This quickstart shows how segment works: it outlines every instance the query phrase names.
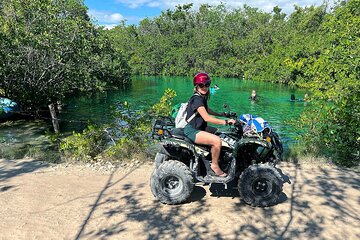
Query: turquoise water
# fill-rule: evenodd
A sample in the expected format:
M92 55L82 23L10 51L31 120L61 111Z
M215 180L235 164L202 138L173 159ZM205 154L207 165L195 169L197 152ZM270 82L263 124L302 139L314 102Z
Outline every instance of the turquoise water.
M212 85L216 83L221 88L212 94L209 103L209 107L216 111L221 112L229 109L237 113L238 115L248 113L259 116L267 120L270 124L280 135L284 142L293 142L296 134L292 126L289 124L290 120L296 120L299 116L308 106L303 102L290 102L290 95L295 94L297 98L302 98L306 92L301 89L297 89L282 85L262 82L258 82L228 78L213 78ZM163 94L165 89L170 88L176 91L177 95L173 100L173 104L181 102L186 102L192 94L193 88L191 79L187 77L134 77L132 85L125 89L109 92L105 94L99 94L94 97L86 97L69 99L67 103L67 107L60 117L65 120L91 120L97 122L102 122L111 121L112 112L115 106L126 101L133 107L138 109L147 108L158 102ZM256 90L259 100L255 102L250 102L249 97L253 89ZM77 125L73 123L66 124L67 121L63 122L63 128L72 129ZM228 109L223 108L224 103L228 105Z
M294 141L296 134L292 126L289 124L290 120L296 120L299 116L309 105L303 102L290 102L290 95L295 94L297 98L302 98L305 94L304 90L291 88L287 86L275 84L227 78L218 78L214 77L212 84L216 84L221 88L210 96L209 107L216 111L221 112L229 109L237 113L238 115L248 113L262 117L279 133L286 146L291 145ZM112 121L112 114L119 104L127 101L134 109L146 109L159 101L165 89L170 88L176 91L177 95L173 101L174 104L187 101L192 94L193 88L192 83L192 79L187 77L134 77L131 85L123 89L97 94L92 96L74 97L67 100L63 109L59 115L60 121L60 127L63 132L68 132L84 128L88 122L103 123ZM46 145L47 141L44 136L46 131L53 130L50 121L41 121L37 120L35 125L30 121L19 121L12 125L12 123L0 124L0 149L10 148L15 144L18 146L41 146ZM255 89L259 98L258 102L250 102L249 97L253 89ZM228 105L228 109L223 108L224 103ZM22 134L26 131L26 135Z

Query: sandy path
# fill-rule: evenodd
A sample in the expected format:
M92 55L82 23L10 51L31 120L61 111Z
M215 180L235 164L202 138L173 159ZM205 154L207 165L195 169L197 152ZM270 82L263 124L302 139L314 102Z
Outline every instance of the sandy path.
M222 191L222 186L210 186L197 185L188 203L174 206L163 205L155 201L150 191L149 180L152 169L151 164L144 164L137 168L129 169L120 169L114 172L99 171L84 166L52 167L27 159L12 161L0 159L0 239L355 239L360 239L360 174L354 170L346 170L325 166L282 164L281 168L291 179L292 184L285 184L282 202L275 206L266 208L253 208L240 202L236 190Z

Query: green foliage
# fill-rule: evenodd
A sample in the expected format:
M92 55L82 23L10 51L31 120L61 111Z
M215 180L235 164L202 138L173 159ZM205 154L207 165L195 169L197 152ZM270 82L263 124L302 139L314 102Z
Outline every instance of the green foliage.
M108 144L106 140L104 128L99 128L91 125L84 129L82 133L73 133L72 135L61 140L60 145L60 150L64 153L65 157L75 160L80 161L86 162L91 161L99 154L103 152L106 148Z
M132 111L130 107L126 102L121 106L121 110L117 111L115 114L116 121L110 125L96 126L89 126L81 133L74 133L72 135L61 140L60 149L66 157L77 161L90 162L105 158L112 161L118 161L122 159L130 158L132 155L143 151L150 142L149 135L151 128L150 118L141 111Z
M172 101L175 96L176 96L176 92L172 89L169 89L169 88L165 90L163 95L158 103L151 107L150 112L150 113L156 117L159 116L169 116L171 111Z
M82 91L90 91L107 88L113 86L120 86L129 81L129 68L120 55L115 53L109 41L104 33L93 25L88 17L86 8L81 0L71 0L67 1L57 0L47 0L43 1L37 0L28 1L18 0L2 0L0 6L0 88L4 90L4 95L15 101L23 107L39 108L58 101L62 101L67 95Z
M151 143L152 139L150 137L152 118L161 115L169 115L169 105L172 99L176 94L174 90L170 89L166 89L159 102L146 111L135 110L126 102L118 106L120 108L114 113L115 120L112 124L101 126L89 126L80 133L73 133L72 135L60 140L60 149L66 158L77 161L90 162L105 159L116 162L131 158L135 155L144 155L145 150Z
M180 5L174 10L163 11L161 15L153 19L147 18L141 21L138 27L133 25L127 26L123 23L109 31L110 38L117 51L125 56L134 74L157 75L191 75L200 71L205 71L217 76L234 77L285 83L293 83L303 76L303 70L297 62L304 61L318 50L318 44L314 44L318 38L317 35L326 14L326 6L314 7L296 7L295 12L287 18L279 7L274 7L273 13L265 13L249 6L231 10L226 8L223 4L212 6L205 4L200 7L198 11L192 11L192 4ZM306 61L302 64L312 64Z
M360 164L360 157L359 153L360 145L360 132L359 128L360 110L359 101L360 103L360 59L359 55L360 49L360 2L355 0L351 0L336 8L333 15L328 15L322 27L321 32L325 44L321 55L314 57L310 60L312 64L305 69L305 75L309 77L303 79L302 84L310 87L315 101L315 109L311 112L306 113L303 122L305 127L309 127L310 131L304 134L306 142L317 151L325 152L331 155L336 163L349 166Z

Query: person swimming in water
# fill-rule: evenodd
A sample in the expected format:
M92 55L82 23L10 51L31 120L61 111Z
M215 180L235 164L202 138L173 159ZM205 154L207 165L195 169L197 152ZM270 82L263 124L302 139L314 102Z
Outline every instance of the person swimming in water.
M258 100L257 97L256 91L254 90L252 90L252 92L249 98L251 101L254 101Z
M214 84L214 86L210 87L209 90L211 94L213 94L218 90L220 89L217 84Z

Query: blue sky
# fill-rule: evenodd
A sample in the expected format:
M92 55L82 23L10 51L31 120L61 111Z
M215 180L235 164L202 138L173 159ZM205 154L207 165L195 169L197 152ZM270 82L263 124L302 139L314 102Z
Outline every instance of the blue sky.
M174 9L175 6L181 4L193 3L195 9L202 4L219 5L222 1L228 8L237 8L241 7L245 4L249 5L249 6L258 8L266 12L271 12L274 6L279 6L285 13L290 14L294 9L294 4L303 7L313 5L318 6L322 4L324 0L260 0L202 0L175 0L171 1L159 0L84 0L85 5L88 7L90 16L94 19L96 24L110 28L119 24L122 20L126 20L126 24L138 24L143 18L148 17L152 18L160 15L162 10L170 9Z

